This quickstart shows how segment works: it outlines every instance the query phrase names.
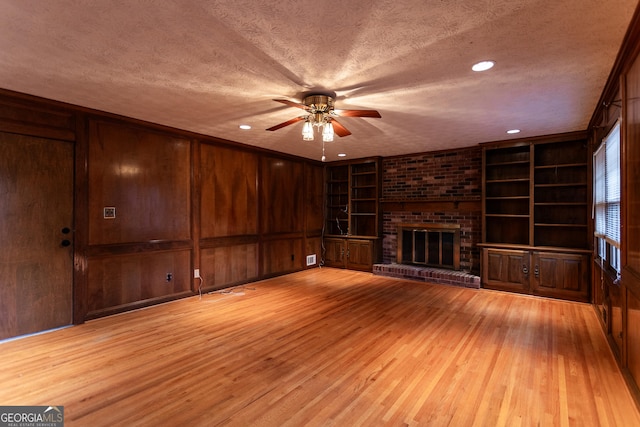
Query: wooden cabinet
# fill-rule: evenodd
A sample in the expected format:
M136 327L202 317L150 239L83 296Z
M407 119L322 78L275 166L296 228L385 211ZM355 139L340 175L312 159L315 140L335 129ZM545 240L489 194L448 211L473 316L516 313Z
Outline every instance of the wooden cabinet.
M354 270L371 271L373 263L377 259L379 250L379 239L375 238L325 238L325 265L330 267L345 268Z
M381 160L377 158L346 162L337 162L327 166L326 197L326 210L324 244L324 265L344 268L371 271L374 263L379 261L380 255L381 217L379 209L379 204L381 188Z
M589 204L590 200L590 158L586 137L582 132L547 138L539 138L506 143L486 144L483 148L483 244L482 279L485 287L581 301L588 300L590 256Z
M482 251L482 283L487 288L564 299L587 302L589 297L589 273L590 253L582 253L547 252L534 250L518 249L504 249L488 247L484 247Z

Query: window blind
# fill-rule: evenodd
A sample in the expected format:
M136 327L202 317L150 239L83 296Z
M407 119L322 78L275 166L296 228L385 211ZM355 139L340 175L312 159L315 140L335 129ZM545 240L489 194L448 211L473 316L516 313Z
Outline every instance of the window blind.
M606 233L606 201L605 158L605 147L606 143L603 142L597 150L594 155L594 197L593 201L594 205L595 235L599 237L604 237Z
M606 138L606 152L605 156L606 160L606 174L605 178L606 184L606 236L614 246L620 248L620 127L618 122Z
M618 121L594 154L594 207L595 235L606 240L609 244L620 249L620 126Z

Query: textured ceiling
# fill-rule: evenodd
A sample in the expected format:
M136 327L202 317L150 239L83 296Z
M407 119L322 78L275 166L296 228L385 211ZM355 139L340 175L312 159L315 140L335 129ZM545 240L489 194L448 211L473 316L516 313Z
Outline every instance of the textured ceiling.
M523 129L518 138L586 129L609 74L638 0L414 0L326 1L293 0L267 1L251 0L195 1L112 0L1 0L0 5L0 87L309 158L320 159L322 142L302 142L300 122L271 133L264 129L300 115L302 110L271 101L279 97L299 102L305 92L335 91L337 109L377 109L383 118L344 118L339 121L354 134L326 145L327 160L336 160L339 152L353 158L377 155L385 156L470 146L478 143L513 138L504 132L513 128ZM484 73L471 72L471 64L486 59L496 60L496 67ZM251 124L252 130L240 131L239 124Z

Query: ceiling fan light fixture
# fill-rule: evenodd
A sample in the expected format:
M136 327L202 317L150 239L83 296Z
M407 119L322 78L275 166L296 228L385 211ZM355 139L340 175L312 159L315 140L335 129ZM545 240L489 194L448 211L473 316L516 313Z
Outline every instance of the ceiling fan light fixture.
M323 150L322 161L326 160L324 149L324 143L334 142L334 136L345 137L351 135L350 131L335 118L344 117L355 117L380 118L381 116L379 112L375 110L358 110L354 109L340 110L334 110L334 97L324 94L313 94L305 97L301 103L288 100L289 99L274 99L274 101L279 102L288 106L299 108L305 110L306 114L294 118L266 129L268 131L274 131L301 121L304 121L302 132L303 141L314 141L314 129L318 127L318 132L322 134L322 146Z
M323 135L323 142L333 142L334 138L334 130L330 120L324 123L322 137Z
M313 141L314 139L313 125L310 120L305 120L302 131L303 139L305 141Z
M486 61L481 61L473 65L472 68L473 71L480 72L485 71L490 69L495 65L495 61L489 60L484 60Z

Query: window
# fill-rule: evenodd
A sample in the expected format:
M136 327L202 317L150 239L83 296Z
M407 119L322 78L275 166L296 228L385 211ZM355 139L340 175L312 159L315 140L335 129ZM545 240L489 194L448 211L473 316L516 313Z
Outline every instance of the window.
M594 206L593 213L595 224L596 254L601 260L604 267L608 267L619 273L621 268L620 263L620 123L617 122L594 154Z

